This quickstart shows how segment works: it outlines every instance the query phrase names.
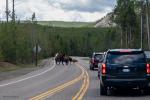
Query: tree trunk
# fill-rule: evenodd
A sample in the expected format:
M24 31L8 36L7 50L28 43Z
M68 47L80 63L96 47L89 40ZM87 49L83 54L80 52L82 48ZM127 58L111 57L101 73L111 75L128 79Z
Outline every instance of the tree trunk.
M149 22L149 12L148 14L149 3L148 5L149 1L147 0L146 1L146 19L147 27L147 31L148 43L148 48L150 51L150 35Z
M123 31L121 29L121 48L123 48Z
M141 49L143 49L143 15L141 15Z
M129 48L131 48L132 42L132 27L130 27L129 32Z
M126 48L128 48L128 28L126 28L126 33L125 31L126 35Z

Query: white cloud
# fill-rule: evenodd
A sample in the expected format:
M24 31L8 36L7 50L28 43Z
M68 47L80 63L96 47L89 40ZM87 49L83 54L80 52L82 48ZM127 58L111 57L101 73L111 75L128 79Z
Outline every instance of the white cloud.
M17 18L22 19L20 20L25 20L26 18L30 18L34 11L36 14L37 20L53 20L70 21L94 21L99 19L105 15L113 9L114 3L112 5L110 1L114 1L112 0L22 0L18 1L16 0L16 8L15 6ZM5 9L5 0L0 0L0 15L1 18L4 19ZM99 4L96 3L101 3ZM2 13L3 11L3 14L1 14Z
M51 4L53 6L64 9L65 10L73 10L87 12L104 12L109 11L105 8L111 8L112 10L112 6L113 8L116 2L116 0L49 0L49 4ZM58 5L55 5L56 4Z
M4 7L5 9L5 4L4 0L0 0L0 19L3 19L5 16L5 10Z

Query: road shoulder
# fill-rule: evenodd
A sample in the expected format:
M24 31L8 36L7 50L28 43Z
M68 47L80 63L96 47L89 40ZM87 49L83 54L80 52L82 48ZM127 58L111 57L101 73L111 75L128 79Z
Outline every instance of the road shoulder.
M50 59L45 59L41 61L37 67L33 66L29 66L31 65L27 66L23 67L25 68L21 68L11 71L1 72L0 75L0 82L7 80L8 80L19 77L26 75L35 71L37 71L46 67L47 67L48 64L52 65L53 61L52 63L52 58L48 58Z

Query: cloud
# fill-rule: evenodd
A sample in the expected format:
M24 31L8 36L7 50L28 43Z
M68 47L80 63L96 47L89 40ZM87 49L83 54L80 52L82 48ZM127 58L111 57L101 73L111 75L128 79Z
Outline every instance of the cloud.
M4 7L5 9L5 4L4 0L0 0L0 20L3 19L4 19L5 15L5 10Z
M111 8L115 5L116 1L117 0L49 0L49 3L54 6L65 10L70 10L68 11L73 10L84 12L104 12L109 10L107 9L113 9Z
M16 5L15 7L17 18L23 20L31 18L32 15L35 11L37 19L38 20L52 20L71 21L94 21L99 19L105 15L113 9L116 0L18 0L18 1L16 0L15 5ZM5 0L0 0L1 4L0 2L0 18L3 19L5 18ZM10 4L10 9L12 9L11 6ZM1 11L2 12L4 13L1 14Z

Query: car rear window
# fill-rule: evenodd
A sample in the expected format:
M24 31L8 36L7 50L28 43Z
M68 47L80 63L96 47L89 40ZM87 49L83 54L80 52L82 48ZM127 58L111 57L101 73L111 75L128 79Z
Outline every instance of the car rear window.
M146 61L144 53L108 53L107 60L108 63L113 64L123 64L138 63L146 63Z
M97 60L102 60L103 59L103 55L101 54L95 54L94 58Z

